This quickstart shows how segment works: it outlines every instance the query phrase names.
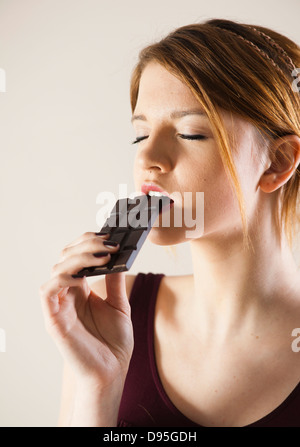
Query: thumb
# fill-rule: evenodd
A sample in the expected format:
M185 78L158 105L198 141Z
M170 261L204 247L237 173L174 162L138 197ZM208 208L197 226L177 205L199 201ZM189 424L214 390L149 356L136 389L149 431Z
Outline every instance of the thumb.
M106 287L107 295L106 302L117 309L127 313L128 312L129 304L126 289L126 285L125 272L120 272L116 273L106 274Z

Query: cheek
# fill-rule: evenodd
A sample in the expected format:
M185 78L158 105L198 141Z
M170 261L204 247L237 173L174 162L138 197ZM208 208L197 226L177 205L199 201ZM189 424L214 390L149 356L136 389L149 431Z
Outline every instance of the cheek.
M218 155L211 158L213 159L204 160L206 159L198 160L191 160L189 164L185 166L184 176L185 180L185 188L182 190L189 191L202 191L209 201L216 200L220 197L226 196L230 187L228 179L221 159Z
M236 198L234 190L226 173L221 159L215 159L213 163L198 165L198 169L193 169L193 174L190 173L190 184L193 191L200 191L204 193L204 207L202 211L204 214L204 233L206 234L219 229L224 228L228 225L232 225L233 221L236 221L240 217L238 202ZM196 218L197 210L197 206L195 201L196 197L194 198L193 211L194 218Z
M261 155L254 146L250 142L246 144L241 144L239 148L238 154L235 154L234 159L240 186L244 201L245 206L250 210L257 197L257 191L259 187L259 182L262 175L264 171L264 162L262 158L261 160Z
M230 182L224 170L222 170L219 174L217 174L207 182L207 185L205 189L204 198L205 208L204 208L206 220L210 221L211 219L218 220L219 218L228 220L228 217L233 217L233 215L238 208L234 193L231 187Z
M135 157L133 167L133 177L135 189L136 192L138 189L139 184L140 182L139 177L141 174L141 173L137 168L137 157Z
M222 178L216 179L216 182L209 188L207 188L204 199L205 203L205 216L208 221L212 219L217 220L222 219L228 221L228 219L232 219L238 212L238 202L232 188L226 175Z

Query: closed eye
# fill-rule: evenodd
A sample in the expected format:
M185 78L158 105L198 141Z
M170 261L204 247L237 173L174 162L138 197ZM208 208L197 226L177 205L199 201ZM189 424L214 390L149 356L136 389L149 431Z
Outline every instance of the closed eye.
M184 134L179 134L180 138L190 140L202 140L207 139L207 137L203 135L197 134L190 135Z
M207 139L207 137L203 135L199 134L188 135L186 134L179 134L180 138L190 140L203 140ZM148 136L140 136L142 137L137 137L132 143L132 144L136 144L148 138Z
M143 141L143 140L148 138L148 136L140 136L142 137L138 137L131 143L134 144L138 143L142 141Z

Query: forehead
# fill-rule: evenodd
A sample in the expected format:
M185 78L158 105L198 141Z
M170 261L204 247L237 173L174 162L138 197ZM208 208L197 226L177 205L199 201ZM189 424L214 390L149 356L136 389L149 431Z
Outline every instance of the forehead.
M203 110L203 106L186 84L158 63L151 62L147 64L142 73L139 86L139 92L137 102L134 113L136 115L143 114L155 117L161 119L171 115L171 112L178 110ZM254 137L257 142L258 134L257 129L247 120L229 111L217 107L218 112L232 143L238 140L247 139L250 147Z
M139 86L139 91L136 109L137 110L141 107L151 108L156 106L163 107L164 110L169 109L189 107L201 107L200 103L193 94L187 85L166 69L162 65L152 62L147 64L142 73Z

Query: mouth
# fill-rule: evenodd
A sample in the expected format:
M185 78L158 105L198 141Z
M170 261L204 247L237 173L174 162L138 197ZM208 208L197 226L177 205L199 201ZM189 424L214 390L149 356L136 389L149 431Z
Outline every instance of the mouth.
M170 201L167 207L170 208L174 205L174 200L173 200L168 192L164 190L160 187L152 183L143 183L141 187L141 192L147 195L157 197L167 197L171 200ZM166 205L162 207L165 208Z
M143 183L141 187L141 192L148 195L153 196L166 196L170 198L172 200L170 195L169 193L158 186L152 183Z

